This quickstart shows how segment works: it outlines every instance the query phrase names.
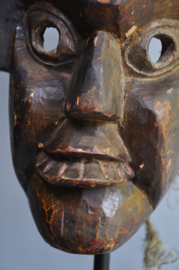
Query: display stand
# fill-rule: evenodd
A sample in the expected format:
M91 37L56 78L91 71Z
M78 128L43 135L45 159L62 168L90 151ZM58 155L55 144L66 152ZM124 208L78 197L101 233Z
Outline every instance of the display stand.
M95 255L94 260L94 270L109 270L110 258L110 253L104 253L106 254L99 255Z

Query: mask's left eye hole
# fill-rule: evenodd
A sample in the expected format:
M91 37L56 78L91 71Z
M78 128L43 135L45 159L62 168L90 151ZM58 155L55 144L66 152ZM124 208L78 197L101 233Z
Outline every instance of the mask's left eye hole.
M149 44L148 47L148 52L150 59L151 60L154 65L155 63L156 68L161 68L166 66L171 62L174 57L175 53L175 46L174 42L171 37L168 36L163 34L159 34L157 35L156 35L151 39ZM156 52L157 47L158 47L158 53L159 57L157 61L156 62L152 61L150 54L150 46L155 39L157 41L156 45L154 52ZM157 46L159 43L161 44L158 46ZM160 50L159 47L159 46L160 46Z
M161 27L151 30L145 34L141 34L136 38L132 36L132 37L128 39L125 45L126 50L125 51L125 58L126 62L133 70L139 74L150 76L157 76L172 69L174 66L178 65L179 51L179 45L176 41L179 36L179 31L174 28L170 26L166 28ZM155 40L154 51L156 54L156 60L153 60L150 53L150 48ZM157 49L156 41L160 43L160 45Z
M38 12L40 11L34 11L28 15L26 25L26 34L29 48L34 57L40 62L44 64L53 66L57 66L73 61L77 53L76 45L74 37L72 32L65 21L49 12L44 11Z
M155 64L159 61L159 60L161 57L162 52L162 48L163 48L161 40L154 37L153 37L150 42L148 48L148 52L150 59L154 65Z

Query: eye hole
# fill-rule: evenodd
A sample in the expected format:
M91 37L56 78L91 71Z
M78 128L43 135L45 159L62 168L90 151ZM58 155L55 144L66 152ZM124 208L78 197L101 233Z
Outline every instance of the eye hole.
M125 58L127 65L131 67L137 73L149 76L156 76L168 71L178 64L178 60L179 56L178 52L179 50L179 46L177 40L179 37L179 30L173 27L165 26L166 27L156 28L145 33L147 34L139 33L137 38L137 36L131 36L125 44Z
M53 27L47 27L44 32L43 37L44 40L43 45L44 50L47 52L51 51L57 48L59 41L59 33L57 29Z
M154 38L151 39L148 50L149 55L151 60L154 64L157 63L161 56L162 48L162 44L161 40L154 37Z
M155 64L156 64L156 67L159 68L163 66L165 66L173 59L175 51L175 45L173 40L169 36L162 34L158 34L160 35L155 35L151 40L149 44L149 47L148 51L150 58L151 61ZM152 57L156 57L154 58L154 62L152 58L151 59L151 47L153 47L154 54Z
M69 62L74 61L75 57L77 54L77 50L75 40L72 32L65 21L59 17L49 12L45 11L35 11L28 14L26 25L26 33L28 44L30 51L35 58L40 62L47 65L56 66L62 65Z

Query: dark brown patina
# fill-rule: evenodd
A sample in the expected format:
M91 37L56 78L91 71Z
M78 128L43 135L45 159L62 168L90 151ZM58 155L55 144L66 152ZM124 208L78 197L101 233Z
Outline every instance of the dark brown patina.
M24 0L16 4L11 1L2 1L2 37L0 44L1 63L0 68L10 72L10 121L13 163L17 176L28 197L32 213L38 228L45 241L54 247L68 252L88 254L98 254L114 250L127 241L146 220L168 190L178 170L179 148L179 78L179 20L179 0L70 0L63 1L57 0L44 1ZM55 27L59 33L59 42L57 48L47 53L43 46L43 35L46 27ZM160 58L156 64L151 61L148 50L150 42L153 37L160 39L163 47ZM5 19L4 15L8 6L10 10L8 24L4 24Z

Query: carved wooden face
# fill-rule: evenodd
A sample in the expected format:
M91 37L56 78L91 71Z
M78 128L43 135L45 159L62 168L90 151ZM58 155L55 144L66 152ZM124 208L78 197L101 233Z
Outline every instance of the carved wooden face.
M53 1L33 5L32 1L28 1L29 8L23 10L23 20L17 25L11 69L10 102L10 119L13 159L16 174L28 197L33 215L38 228L43 237L50 245L68 252L94 254L113 250L127 241L148 217L169 188L173 178L176 175L179 151L179 71L178 67L179 53L179 24L178 19L179 7L178 0L167 1L151 0L139 1L135 0L61 1ZM55 27L59 33L59 42L57 48L47 53L43 47L43 33L47 27ZM156 64L152 63L148 51L149 43L153 37L160 39L163 47L161 57Z

